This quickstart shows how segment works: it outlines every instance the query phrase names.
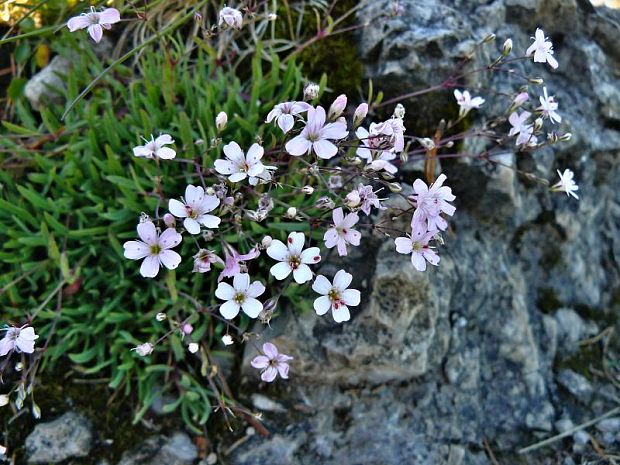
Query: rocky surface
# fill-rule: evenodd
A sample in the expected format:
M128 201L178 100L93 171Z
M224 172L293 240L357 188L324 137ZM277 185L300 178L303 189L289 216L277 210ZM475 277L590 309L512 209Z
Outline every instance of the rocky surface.
M231 464L365 464L468 465L493 463L485 451L485 443L508 463L517 463L517 449L560 432L610 410L617 391L602 374L602 339L579 343L596 335L617 319L620 303L620 47L620 12L593 8L586 0L402 1L403 15L388 21L372 22L360 37L360 51L367 74L390 97L440 83L476 42L492 31L498 35L497 51L506 37L513 39L515 52L524 53L537 26L553 38L560 68L553 72L541 64L517 62L514 70L541 76L560 104L564 130L573 132L573 140L530 156L508 151L502 158L505 167L462 158L442 165L456 196L457 213L445 241L440 266L421 275L379 239L343 264L354 273L365 297L349 324L339 325L310 313L289 320L278 318L264 336L275 339L282 351L296 357L285 393L264 385L261 394L290 408L290 415L267 410L263 417L272 434L268 439L255 436L231 455ZM409 134L431 136L426 126L446 115L447 106L455 106L449 89L424 99L407 101ZM556 169L570 167L580 185L580 201L549 192L515 173L513 166L553 181ZM573 434L570 440L527 456L527 464L547 463L547 458L588 453L591 429ZM489 102L472 122L503 111L484 90L487 86L512 93L523 83L514 76L497 74L462 84L478 87ZM618 450L618 428L610 421L604 447ZM378 0L359 13L360 19L369 18L391 2ZM403 170L407 179L423 175L413 162ZM248 368L248 391L257 390L257 374ZM484 54L473 59L472 68L494 58ZM467 141L464 150L484 149L478 141Z
M28 463L36 464L41 463L56 463L71 458L87 456L91 450L93 439L91 428L91 422L81 414L74 412L69 412L52 421L38 424L33 431L27 438L25 443Z
M162 436L154 436L149 438L135 449L130 451L126 452L118 463L118 465L189 465L195 462L198 456L197 448L186 434L178 432L174 434L169 438Z

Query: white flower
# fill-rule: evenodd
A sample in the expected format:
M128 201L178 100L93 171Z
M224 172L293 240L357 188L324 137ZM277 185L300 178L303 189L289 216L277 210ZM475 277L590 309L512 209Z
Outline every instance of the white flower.
M352 281L352 275L343 270L339 270L334 277L333 284L323 275L318 275L311 288L322 296L314 300L314 309L318 315L323 315L331 309L334 320L339 323L350 319L350 314L348 306L355 306L359 305L361 297L359 290L349 289L348 288Z
M240 182L248 177L252 178L264 176L267 168L271 169L272 167L267 167L261 163L261 159L264 153L263 147L256 143L251 146L246 155L235 141L225 145L223 149L226 159L219 159L215 161L215 170L221 174L228 175L229 182Z
M552 43L546 39L543 29L537 28L533 42L527 50L525 55L529 56L533 55L534 62L547 63L555 70L558 66L558 62L553 56L554 52Z
M156 320L160 322L164 321L167 317L166 313L160 312L156 314Z
M368 168L377 171L384 170L391 174L395 174L399 170L391 161L397 158L395 151L395 145L397 142L397 136L394 131L394 125L384 122L379 124L375 123L371 123L367 131L364 127L359 127L356 131L356 135L363 145L359 146L356 151L357 156L367 161ZM400 121L398 118L389 121Z
M150 355L153 351L153 346L152 344L147 342L148 343L145 343L141 344L131 350L135 350L140 356L145 356Z
M140 274L144 277L154 277L158 274L160 266L163 265L167 268L172 270L177 268L181 261L181 255L169 249L177 246L182 240L182 236L172 228L166 229L160 236L157 232L154 224L150 221L146 221L137 225L137 231L139 236L142 241L129 241L124 243L124 256L129 259L134 260L144 259L140 268Z
M100 12L97 12L92 6L90 12L81 14L80 16L73 17L67 22L67 26L70 32L82 29L87 28L88 33L97 44L101 41L103 34L103 29L110 30L112 25L120 21L120 12L114 8L107 8Z
M222 343L226 346L228 346L234 344L233 338L228 334L227 334L222 337Z
M343 209L340 207L333 211L333 226L325 232L324 237L325 245L328 249L336 246L339 256L343 256L347 255L347 243L357 247L360 243L361 235L359 231L351 229L359 220L358 213L350 213L344 216Z
M479 108L485 101L484 99L479 96L472 98L470 94L466 89L462 92L457 89L454 90L454 95L460 108L459 111L459 117L465 116L470 110Z
M287 142L285 146L286 150L290 155L299 156L309 153L312 151L320 158L325 159L329 159L335 156L338 152L337 146L332 143L331 140L339 140L347 137L348 133L346 124L339 122L325 124L326 118L325 110L320 105L316 109L312 108L308 108L307 121L306 125L300 134Z
M557 172L560 178L559 182L552 186L551 191L562 191L566 192L567 196L572 196L577 199L579 199L578 195L575 193L578 189L578 185L574 182L574 173L569 169L565 169L562 174L558 169Z
M264 285L257 281L250 284L250 276L246 273L239 273L234 276L232 285L222 282L220 282L215 292L216 298L227 301L221 305L219 311L223 317L230 320L236 317L241 309L251 318L255 318L259 315L263 308L263 304L255 298L264 293L265 289Z
M539 98L541 105L536 109L541 112L543 116L549 118L552 123L556 122L560 123L562 120L561 116L557 112L558 104L555 100L554 96L548 96L546 87L543 87L544 96L540 96Z
M188 345L188 351L193 354L199 351L199 346L197 343L193 342Z
M277 280L284 280L292 271L294 279L297 283L302 284L312 279L312 272L308 265L318 263L321 259L319 247L311 247L302 251L305 241L305 236L303 232L291 232L288 237L286 245L279 240L273 240L266 251L269 256L279 262L271 267L270 272Z
M0 356L4 356L13 350L17 350L17 352L29 353L29 354L34 352L34 341L40 337L35 334L34 328L26 325L21 327L8 327L4 336L0 342Z
M144 145L134 147L133 150L134 156L139 157L143 157L151 159L155 158L166 159L174 159L177 153L172 149L164 146L174 143L174 141L169 134L163 134L158 137L155 140L151 134L151 141L144 139L147 143Z
M169 200L169 209L172 214L179 218L185 218L183 224L186 230L192 234L199 234L201 225L210 228L217 228L222 220L219 217L207 214L214 210L220 203L220 199L215 196L206 195L203 188L200 186L187 185L185 193L185 198L182 202L175 199Z
M443 172L430 187L420 179L416 179L413 184L415 194L411 196L416 203L416 209L413 214L412 225L414 228L413 223L425 224L427 231L447 230L448 225L447 221L441 215L442 212L452 217L455 212L455 207L449 203L455 200L450 187L442 185L447 178Z
M419 271L426 271L426 261L436 266L439 264L440 258L434 250L429 245L429 241L437 234L436 230L427 231L422 223L412 222L412 232L411 236L405 237L399 237L395 239L396 251L401 254L411 254L411 261L414 267Z
M534 128L533 124L527 123L527 119L532 114L524 110L520 115L516 112L511 113L509 117L509 122L512 127L509 132L509 136L513 136L518 134L516 145L524 145L522 144L532 145L536 144L537 139L533 134Z
M295 116L306 111L312 106L304 102L296 102L286 102L275 105L274 107L267 116L266 122L269 123L275 120L275 121L283 132L286 133L293 128L295 121Z
M225 24L236 29L241 29L243 22L243 17L242 12L238 10L230 7L224 7L219 14L219 24L220 28L223 24Z

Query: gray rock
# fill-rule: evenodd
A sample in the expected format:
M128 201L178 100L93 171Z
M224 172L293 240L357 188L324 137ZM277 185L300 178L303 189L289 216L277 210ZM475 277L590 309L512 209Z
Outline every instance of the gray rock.
M93 435L91 431L91 423L87 418L77 412L67 412L54 421L38 424L27 438L25 442L27 459L28 463L56 463L74 457L84 457L88 455L92 446Z
M55 56L46 67L32 77L27 83L24 89L24 94L34 109L38 110L41 104L48 102L60 102L60 91L65 88L65 77L71 66L71 61L67 58L60 56Z
M582 402L587 403L591 400L593 393L593 388L590 382L583 376L569 369L562 369L557 376L557 381L574 396Z
M177 432L169 438L162 436L156 436L149 438L141 444L134 450L126 452L122 457L118 465L188 465L193 463L198 457L198 450L189 437L183 433Z

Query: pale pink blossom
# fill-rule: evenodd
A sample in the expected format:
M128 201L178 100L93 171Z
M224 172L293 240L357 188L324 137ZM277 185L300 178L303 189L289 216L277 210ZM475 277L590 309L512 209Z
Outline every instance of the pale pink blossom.
M318 263L321 259L319 247L311 247L305 250L303 248L305 241L305 236L303 232L291 232L288 237L286 244L279 240L273 240L266 251L269 256L279 262L271 267L270 272L277 280L283 280L292 273L294 279L298 284L302 284L312 279L312 272L308 265Z
M208 228L217 228L222 220L218 216L207 214L216 208L220 203L220 199L213 195L206 195L203 187L199 186L187 185L185 193L185 198L180 201L173 199L169 199L169 209L172 214L179 218L184 218L183 224L186 230L191 234L200 234L201 225Z
M124 256L129 259L134 260L144 259L140 268L140 274L144 277L152 278L158 274L161 264L169 269L176 269L181 261L181 256L171 249L181 243L182 237L174 228L167 228L160 236L158 233L152 221L145 221L137 225L137 231L141 241L129 241L124 243Z
M164 146L175 142L169 134L163 134L154 139L151 134L151 141L144 139L147 143L144 145L134 147L133 150L134 156L139 157L144 157L150 159L156 158L165 159L174 159L177 153L172 149Z
M226 159L217 159L214 164L216 172L227 175L230 182L239 182L249 177L251 178L263 175L266 169L261 160L264 153L263 147L256 143L251 146L246 155L235 141L225 145L223 149Z
M324 236L325 246L329 248L337 247L338 253L341 257L347 255L347 243L357 247L360 243L361 235L359 231L351 229L359 220L358 213L350 213L344 216L342 207L340 207L333 211L333 226L325 232Z
M252 367L263 370L261 373L261 379L266 382L270 382L274 381L278 374L284 379L288 379L289 367L288 361L293 360L293 357L280 353L274 344L267 342L263 344L262 349L264 355L259 355L253 358L251 362Z
M265 293L265 288L263 284L257 281L250 283L250 276L246 273L239 273L234 276L232 286L224 282L220 282L215 292L215 296L220 299L225 301L219 308L220 314L227 319L233 319L238 315L241 310L251 318L256 318L263 309L263 304L255 298Z
M413 215L412 223L424 224L429 231L446 230L448 225L447 221L441 216L441 212L451 216L455 213L455 207L449 203L456 199L452 193L451 188L447 186L442 186L447 177L442 173L433 184L429 188L423 180L417 179L413 184L413 188L415 193L412 197L416 204L416 209Z
M427 231L422 223L412 222L412 232L411 236L403 237L399 237L395 239L396 251L401 254L411 254L411 261L414 267L419 271L425 271L427 261L433 265L438 266L440 258L434 250L429 246L429 242L437 234L437 230Z
M579 189L577 185L574 180L574 173L569 169L565 169L562 174L558 169L557 172L560 178L559 182L552 186L552 191L563 191L568 195L572 196L577 199L579 199L578 195L575 192Z
M102 38L104 29L109 30L111 25L120 21L120 12L114 8L107 8L100 12L97 12L93 6L89 12L71 18L67 23L67 26L70 32L86 28L89 35L96 43L100 42Z
M354 128L359 126L363 121L366 118L369 108L367 103L362 103L355 109L353 119L353 124Z
M376 171L384 170L391 174L395 174L399 170L391 161L397 158L395 151L396 136L393 125L387 122L379 123L371 123L368 130L360 126L356 131L356 135L363 145L358 146L356 153L358 156L366 161L369 168Z
M311 288L321 296L314 301L314 309L318 315L323 315L331 309L334 320L338 323L350 320L350 315L349 306L355 306L359 305L361 298L360 290L348 289L352 281L352 275L343 270L339 270L334 277L333 284L323 275L318 275Z
M35 340L39 338L39 336L35 334L34 328L27 325L20 327L11 327L5 328L5 335L0 341L0 356L5 356L15 350L21 352L30 354L34 352L34 348Z
M193 255L194 263L193 272L202 273L209 272L211 268L211 264L216 263L224 265L224 261L212 251L205 249L200 249L197 254Z
M386 208L381 204L380 200L374 191L372 185L365 185L359 184L356 192L357 192L359 196L359 200L360 210L364 212L366 215L370 215L371 208L374 207L380 210L385 210Z
M150 355L153 351L154 348L152 344L147 342L139 345L132 349L130 349L136 351L137 354L141 356L145 356Z
M219 13L219 25L220 27L224 24L236 29L241 29L243 22L243 17L242 12L234 8L228 7L224 7Z
M553 124L556 122L560 123L562 120L561 116L556 111L559 105L553 96L548 96L546 87L543 87L544 96L540 96L539 98L541 105L536 109L541 112L543 117L548 117Z
M217 281L220 281L224 278L229 277L233 277L241 272L241 263L254 259L260 255L260 251L258 246L253 247L247 254L241 254L231 246L224 243L225 266L224 270L220 274Z
M313 108L307 102L297 102L293 101L291 102L286 102L275 105L274 107L267 116L266 121L268 123L275 121L282 131L285 133L289 132L293 127L295 122L295 117L301 113L308 111L309 108Z
M346 138L348 134L346 124L340 122L336 122L325 124L326 116L325 111L320 105L316 109L312 108L308 109L307 121L306 125L300 134L289 141L285 147L289 154L295 156L300 156L308 153L313 152L320 158L325 159L329 159L333 157L337 154L338 150L337 146L330 141L335 140L340 140Z
M465 90L462 92L456 88L454 91L454 95L459 106L459 116L463 117L473 109L478 109L486 100L478 96L472 98L469 91Z
M558 62L553 56L554 52L552 43L546 38L543 29L537 28L535 33L534 41L526 51L526 55L529 56L533 55L534 62L547 63L555 70L558 66Z
M533 133L534 131L534 125L527 122L528 119L532 114L524 110L520 115L516 112L511 113L509 117L509 122L512 126L509 132L509 136L518 135L515 145L519 145L536 143L536 138Z
M342 114L346 107L347 103L347 96L344 94L340 94L334 101L331 105L328 112L328 120L332 121L338 119Z

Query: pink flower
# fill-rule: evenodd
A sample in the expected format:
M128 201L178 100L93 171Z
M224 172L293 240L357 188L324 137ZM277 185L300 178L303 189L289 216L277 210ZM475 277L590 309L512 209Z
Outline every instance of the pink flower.
M344 94L340 94L334 101L331 105L328 112L328 120L333 121L339 118L342 114L346 107L347 103L347 96Z
M91 11L72 18L67 22L67 26L70 32L86 28L88 33L97 44L101 41L104 29L110 30L111 25L120 21L120 14L118 10L114 8L107 8L100 12L97 12L94 7L91 7Z
M513 136L518 134L516 145L536 143L536 138L533 134L534 128L533 124L528 124L527 120L532 114L524 110L520 115L516 112L511 113L509 117L509 122L512 127L509 132L509 136Z
M152 221L145 221L137 225L137 231L139 236L142 241L129 241L124 243L124 256L129 259L135 260L144 259L140 268L140 274L144 277L152 278L158 274L160 266L162 265L169 269L176 269L181 261L180 255L171 249L181 243L183 237L172 228L166 229L160 236L157 232L155 226Z
M250 284L250 276L246 273L239 273L234 276L232 287L229 283L220 282L215 292L216 297L226 301L219 308L220 314L227 319L234 319L242 309L250 318L256 318L263 309L263 304L255 298L265 293L265 288L263 284L257 281Z
M241 272L241 267L240 262L251 260L259 256L260 251L257 245L246 254L241 255L231 246L227 244L224 244L225 263L225 267L218 277L218 281L220 281L224 278L229 277L233 277Z
M402 254L411 254L411 261L414 267L419 271L426 271L426 261L436 266L439 264L440 258L437 254L428 244L437 232L436 230L426 231L423 224L412 222L412 235L407 237L399 237L395 239L396 251Z
M262 164L261 159L264 153L263 147L256 143L251 146L246 155L235 141L225 145L223 149L226 159L219 159L214 162L215 170L221 174L228 175L229 182L238 182L243 180L247 177L253 178L261 176L267 168Z
M211 251L206 249L200 249L197 254L193 256L194 262L193 272L204 273L210 271L212 263L216 263L224 265L224 262L221 258Z
M543 88L544 97L540 96L539 98L541 105L536 109L541 112L543 117L548 117L553 124L556 122L560 123L562 120L561 116L557 112L558 104L555 100L554 96L548 96L546 87Z
M360 158L365 159L370 169L377 171L384 170L391 174L397 173L398 168L390 162L396 158L395 152L404 150L404 138L403 133L398 131L400 119L393 119L379 124L375 123L370 124L369 131L360 126L356 131L356 135L363 145L357 148L356 153ZM399 138L403 138L402 142ZM397 146L400 150L396 150Z
M460 108L459 113L459 117L465 116L470 110L479 108L485 101L482 97L476 97L472 98L469 92L466 90L462 92L457 89L454 90L454 95Z
M302 284L312 279L312 272L308 265L318 263L321 259L319 247L311 247L302 251L305 240L305 236L303 232L291 232L288 237L286 245L279 240L273 240L266 251L269 256L279 262L271 267L270 272L277 280L284 280L292 271L294 279L298 284Z
M362 103L355 109L353 119L353 124L354 128L360 125L366 117L368 112L369 108L367 103Z
M277 348L274 344L267 342L262 347L264 355L259 355L252 359L251 364L254 368L263 370L261 374L261 379L266 382L273 382L279 373L283 379L288 379L289 367L288 361L293 360L293 357L279 353Z
M554 52L552 43L546 39L543 29L537 28L535 33L534 41L526 51L526 55L529 56L533 55L534 62L547 63L555 70L558 66L558 62L553 56Z
M275 120L275 121L283 132L286 133L293 128L295 121L295 116L306 111L310 108L313 108L307 102L296 102L286 102L275 105L274 107L267 116L266 122L269 123Z
M455 207L448 202L456 200L450 188L442 185L446 178L445 174L440 174L436 181L432 184L430 188L420 178L414 182L413 187L415 193L412 197L416 204L416 209L413 216L412 223L425 224L428 231L447 230L447 222L441 216L442 211L451 217L455 211Z
M141 146L137 146L133 148L134 157L144 157L150 159L156 158L165 159L174 159L177 153L172 149L164 146L174 143L174 141L169 134L163 134L155 139L151 136L151 141L147 141L144 139L147 143Z
M346 124L339 122L325 124L326 116L325 111L320 105L316 109L312 108L308 108L308 119L306 125L300 134L289 141L285 147L289 154L295 156L300 156L313 151L320 158L325 159L329 159L335 156L339 149L329 140L338 140L346 138L348 134Z
M0 356L5 356L13 350L17 350L17 352L29 353L29 354L34 352L34 341L40 337L35 334L34 328L25 325L19 328L15 327L8 327L4 336L0 342Z
M365 185L359 184L356 192L358 193L359 197L360 204L360 208L366 215L370 215L371 208L374 207L380 210L385 210L387 207L382 206L378 197L374 191L371 185Z
M359 220L357 213L350 213L344 216L343 209L340 207L333 211L333 226L325 232L324 236L325 246L328 248L332 248L336 246L340 256L344 256L347 255L347 243L357 247L360 243L361 235L359 231L351 229Z
M312 286L313 290L322 295L314 301L314 309L318 315L323 315L331 309L334 320L338 323L350 320L350 314L348 306L355 306L359 305L361 299L360 290L348 289L352 281L352 275L343 270L339 270L334 277L333 284L323 275L318 275Z
M201 225L210 228L217 228L222 220L219 217L208 214L220 204L220 200L216 196L206 195L203 188L200 186L187 185L185 193L185 198L183 202L174 199L170 199L169 204L169 209L172 214L179 218L185 218L183 224L186 230L191 234L199 234Z
M242 12L238 10L230 7L224 7L219 14L219 25L220 27L224 24L236 29L241 29L243 22L243 17Z

